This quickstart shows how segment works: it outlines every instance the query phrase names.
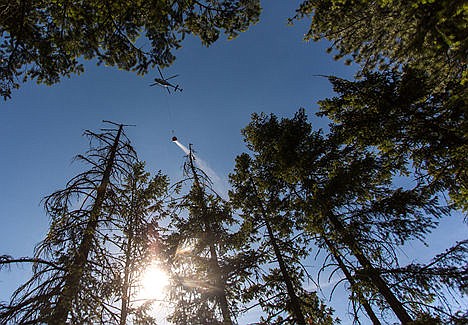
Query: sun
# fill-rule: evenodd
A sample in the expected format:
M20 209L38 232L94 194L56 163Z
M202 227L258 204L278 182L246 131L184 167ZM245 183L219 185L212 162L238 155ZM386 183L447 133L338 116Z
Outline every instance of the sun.
M169 276L159 265L154 263L149 265L143 273L141 277L140 284L140 289L138 295L138 300L163 300L167 291L168 286L170 281Z

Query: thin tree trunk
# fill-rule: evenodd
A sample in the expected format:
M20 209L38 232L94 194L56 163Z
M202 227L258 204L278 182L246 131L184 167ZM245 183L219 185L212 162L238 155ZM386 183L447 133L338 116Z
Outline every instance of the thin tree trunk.
M295 293L295 290L282 255L269 221L267 215L266 211L260 199L257 191L256 186L252 179L250 178L251 183L261 209L262 218L266 225L269 239L270 243L272 246L279 265L282 276L287 289L287 291L291 305L292 313L298 325L306 325L305 318L301 309L301 305L299 299Z
M330 251L334 257L345 276L352 287L356 287L356 282L344 263L338 251L325 236L324 240ZM373 310L364 296L360 291L355 291L358 297L360 303L364 308L369 317L374 325L381 325L380 321L375 314Z
M194 166L191 147L190 146L189 159L190 165L194 178L194 184L197 189L198 198L197 199L202 206L203 215L202 218L207 237L209 241L210 257L212 272L215 278L216 295L219 301L223 319L223 325L232 325L231 313L229 307L226 295L226 290L224 281L221 275L221 267L220 269L216 248L213 241L214 235L211 225L206 219L207 209L204 199L203 190L200 183L199 178Z
M232 325L232 321L229 308L228 302L225 294L226 290L224 282L221 275L216 249L213 243L210 243L210 251L211 263L216 279L215 278L216 283L215 286L217 291L217 295L220 303L220 307L222 312L223 318L223 324ZM208 235L212 238L213 232L209 231Z
M61 325L66 324L68 316L75 298L79 290L80 281L87 263L89 254L95 234L98 223L98 218L101 212L103 203L106 196L106 192L110 179L111 172L113 167L117 149L122 131L123 126L120 125L112 147L109 153L109 158L107 159L106 166L102 179L98 188L95 201L93 205L85 231L81 243L65 278L65 282L64 287L59 297L53 313L50 318L49 324L54 325Z
M127 232L128 232L127 239L127 244L125 252L125 260L124 277L124 281L122 287L121 312L120 315L120 324L118 325L123 325L127 324L128 311L130 302L130 276L132 264L132 259L133 241L135 233L134 224L132 220L134 216L133 211L133 207L135 206L134 197L133 193L131 201L132 207L130 215L130 220L126 222L128 227ZM135 179L132 179L132 194L136 189L136 183Z
M352 238L350 238L349 234L346 230L343 225L333 213L328 213L328 218L335 229L343 238L348 246L363 268L367 270L369 277L380 293L385 299L402 324L406 324L413 321L402 304L392 292L385 281L363 253Z
M130 279L129 281L130 273L130 265L132 256L131 255L133 235L133 229L130 229L129 233L129 237L127 242L127 246L125 254L125 262L124 277L124 281L122 287L121 311L120 316L120 325L125 325L127 321L128 314L129 298L129 287Z

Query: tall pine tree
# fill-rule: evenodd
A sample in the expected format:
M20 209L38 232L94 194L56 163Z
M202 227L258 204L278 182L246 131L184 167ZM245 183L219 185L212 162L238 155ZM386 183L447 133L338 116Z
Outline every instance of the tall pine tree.
M130 248L130 243L136 244L134 234L136 230L128 227L142 227L146 208L150 201L164 189L166 183L161 176L149 185L150 189L142 196L141 192L137 195L139 202L129 202L128 199L134 197L136 188L132 188L131 180L139 177L142 183L142 167L123 129L123 125L111 123L116 128L108 129L104 133L84 132L90 139L90 150L84 155L77 156L78 160L84 162L89 168L70 180L65 189L56 192L45 198L44 204L47 212L51 219L51 224L46 238L36 247L32 278L14 292L10 303L1 305L0 314L3 323L45 323L50 324L117 323L128 314L128 302L129 282L121 284L121 271L124 277L131 273L130 269L123 270L125 265L134 268L139 257L134 246ZM120 267L116 261L116 255L119 250L125 257L130 249L133 256L129 259L124 260Z
M171 233L167 236L166 245L167 256L171 269L173 280L170 297L174 304L174 311L169 320L176 324L234 324L236 315L238 298L237 294L238 290L239 279L244 276L243 265L249 262L249 255L244 253L236 254L233 250L237 240L230 228L236 223L226 202L213 190L211 181L203 171L196 166L196 158L191 147L184 168L186 178L181 184L189 183L189 192L176 200L175 209L169 226Z
M341 143L339 136L332 135L326 139L320 132L313 132L303 111L299 111L294 118L278 120L275 116L254 115L253 120L244 130L246 140L255 157L278 182L284 182L284 196L295 200L294 204L299 216L305 220L305 229L312 235L317 237L317 245L327 250L338 260L337 256L345 257L349 262L346 268L352 270L354 274L353 290L357 290L356 284L360 283L360 288L354 297L366 297L378 306L389 306L402 323L409 322L420 314L431 301L425 299L423 295L415 295L410 291L392 291L392 279L381 273L379 269L398 265L397 249L410 240L421 239L437 224L437 217L449 211L439 205L435 196L423 186L416 185L413 189L393 186L393 175L399 172L401 167L398 161L391 165L388 160L379 157L374 150ZM362 271L366 273L365 277L355 276ZM406 303L410 301L416 302L410 306Z
M234 207L240 210L240 215L243 219L241 230L244 234L246 243L258 251L248 287L244 293L246 301L257 301L266 314L266 318L262 318L261 324L281 323L286 324L333 324L332 311L322 303L315 292L305 289L306 281L308 277L307 271L303 264L304 260L308 257L310 240L297 223L295 216L295 211L291 209L289 197L284 196L284 183L270 173L268 162L253 161L246 153L237 157L235 172L230 176L233 189L230 193L231 201Z

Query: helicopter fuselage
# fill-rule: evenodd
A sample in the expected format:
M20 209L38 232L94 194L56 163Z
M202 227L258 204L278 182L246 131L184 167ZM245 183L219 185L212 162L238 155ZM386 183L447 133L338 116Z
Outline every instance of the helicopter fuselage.
M156 84L158 84L162 86L169 87L176 87L165 80L163 79L155 78L154 80Z
M172 88L174 92L178 91L182 91L182 89L177 85L172 84L167 80L174 78L178 76L179 75L175 75L165 79L163 75L158 66L158 71L160 75L161 78L154 78L154 83L152 84L150 84L150 86L154 86L156 85L167 89L168 92L171 93L170 88Z

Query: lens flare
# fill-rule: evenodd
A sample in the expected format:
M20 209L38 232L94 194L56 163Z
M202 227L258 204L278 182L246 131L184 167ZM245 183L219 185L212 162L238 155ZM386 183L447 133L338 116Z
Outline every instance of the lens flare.
M188 240L183 243L179 245L178 246L176 250L176 256L178 256L188 254L192 251L195 247L196 242L193 240Z

